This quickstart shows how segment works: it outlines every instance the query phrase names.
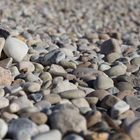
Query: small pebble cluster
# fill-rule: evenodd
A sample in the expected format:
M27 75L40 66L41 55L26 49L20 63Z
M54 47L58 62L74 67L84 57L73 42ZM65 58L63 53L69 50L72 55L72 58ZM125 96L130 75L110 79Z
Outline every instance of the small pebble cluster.
M0 3L0 91L0 140L140 140L140 0L119 0L117 1L111 0L36 0L2 0Z

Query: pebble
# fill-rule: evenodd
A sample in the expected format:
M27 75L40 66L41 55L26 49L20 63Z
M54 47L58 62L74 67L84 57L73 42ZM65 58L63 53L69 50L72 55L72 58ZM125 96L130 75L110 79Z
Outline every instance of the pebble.
M111 138L111 140L119 140L117 139L122 140L131 140L131 138L127 135L124 133L120 133L113 135Z
M69 90L73 90L77 89L77 86L75 84L71 83L67 80L63 80L65 81L61 81L56 84L56 87L51 91L54 93L58 93L63 92ZM65 88L64 89L64 87L65 87Z
M60 51L59 49L54 49L56 50L53 50L49 52L45 55L44 56L41 60L41 64L43 64L45 66L52 64L58 63L63 60L65 59L65 54Z
M13 80L12 76L10 71L1 67L0 68L0 86L10 86Z
M39 76L32 73L28 73L26 76L25 80L29 82L35 82L41 84L44 82L38 77Z
M117 97L113 95L108 95L102 100L101 105L103 107L110 108L114 106L114 105L120 101L121 100Z
M127 103L123 101L121 101L117 102L112 108L111 113L112 118L116 118L121 114L125 112L130 109L129 103L128 105Z
M0 67L2 67L6 69L11 67L13 60L11 57L9 58L7 58L0 61Z
M85 139L80 136L76 134L69 134L71 135L67 135L66 138L65 136L63 140L83 140Z
M7 134L8 130L8 126L6 122L4 120L0 119L0 138L5 138L3 137Z
M99 99L96 97L85 97L85 98L87 101L91 106L96 105Z
M140 120L138 119L132 123L128 128L128 133L133 140L139 140L139 139L140 131L139 133L140 129L139 131L140 124Z
M73 73L74 73L75 76L84 80L91 80L95 79L95 78L98 73L98 71L92 68L88 68L84 67L85 68L79 68L75 69Z
M87 116L87 127L89 128L96 124L97 123L102 121L102 114L98 111L95 112L91 114L92 115Z
M114 86L113 80L107 76L107 75L103 73L103 74L98 75L96 80L95 81L94 85L95 89L102 89L100 90L108 89Z
M119 83L118 82L116 86L120 91L129 90L133 90L133 85L131 83L127 82L120 82Z
M52 140L56 140L57 137L57 140L61 140L62 136L61 132L58 130L54 130L56 129L52 130L51 131L39 134L33 137L33 140L47 140L45 139Z
M20 74L20 73L17 67L15 66L11 66L13 67L10 67L11 74L13 78L14 78Z
M112 76L117 76L124 75L126 72L127 67L123 64L120 64L112 67L110 67L112 68L108 70L108 75L114 77Z
M7 112L3 112L2 117L6 122L8 122L14 119L18 119L19 117L15 114Z
M136 57L134 58L130 61L132 65L136 65L140 66L140 57Z
M97 97L100 101L105 97L110 94L108 93L110 92L108 92L105 90L96 90L92 92L87 95L86 97Z
M65 133L69 131L73 131L78 132L85 131L87 129L86 126L86 121L84 117L75 111L71 110L72 109L68 109L66 110L61 110L58 112L53 112L49 119L50 119L50 123L52 128L54 129L58 129L63 133Z
M35 82L29 82L24 85L24 89L29 92L33 92L31 93L39 91L41 87L41 85L39 83Z
M65 68L67 68L76 69L77 67L76 63L72 61L68 61L65 60L61 61L60 60L60 65Z
M63 98L69 99L73 99L85 97L85 95L84 91L80 90L69 90L65 91L58 94Z
M23 60L23 59L26 55L28 51L28 46L23 42L13 37L10 36L6 39L5 44L3 49L5 53L8 57L12 57L15 61L19 62Z
M44 124L46 123L48 119L46 115L45 114L40 112L35 112L37 113L33 113L30 117L33 122L39 125Z
M109 136L109 134L105 132L101 132L99 133L93 133L92 135L92 139L95 140L108 140Z
M52 79L52 77L50 73L48 72L45 72L41 73L39 77L44 81L42 82L51 81Z
M50 129L48 125L44 124L40 125L38 127L39 134L40 133L48 132Z
M52 64L49 71L52 75L61 76L65 76L67 72L66 72L62 66L54 64Z
M105 71L110 69L111 68L109 64L105 63L101 63L103 64L99 65L99 70L101 71Z
M100 52L106 55L111 53L114 52L121 54L121 48L119 43L118 40L114 39L107 39L109 40L105 40L101 45L101 51Z
M115 95L119 98L122 99L122 100L128 96L134 96L134 92L130 90L126 90L119 92Z
M114 62L118 59L120 58L120 54L115 52L111 53L106 56L106 58L109 63L113 63Z
M0 37L0 56L1 58L1 53L4 47L5 41L5 39Z
M4 97L5 93L4 89L0 89L0 98L3 97Z
M38 110L41 111L47 108L49 109L51 107L51 103L50 103L45 100L43 100L35 104L35 108L36 106Z
M9 108L10 111L14 113L14 112L18 112L18 111L23 109L26 108L33 107L33 103L25 96L22 96L18 98L13 100L10 105Z
M140 106L140 98L136 96L126 96L126 99L125 97L127 104L129 104L131 109L134 110L138 109Z
M79 98L77 99L72 99L72 101L71 101L76 107L81 108L85 108L85 107L89 108L89 104L85 98Z
M9 106L9 100L8 99L4 97L0 97L0 109L4 108Z
M14 139L20 139L18 140L22 139L27 136L27 137L29 136L33 136L37 134L38 133L37 126L37 125L30 120L26 118L18 118L20 119L12 120L11 120L8 126L8 135L10 136Z
M61 99L61 97L57 94L47 94L49 95L45 95L44 97L46 101L52 103L50 104L55 104L60 103Z
M33 65L34 64L29 61L21 61L23 62L19 62L18 65L19 71L30 73L34 71L35 70L35 66Z

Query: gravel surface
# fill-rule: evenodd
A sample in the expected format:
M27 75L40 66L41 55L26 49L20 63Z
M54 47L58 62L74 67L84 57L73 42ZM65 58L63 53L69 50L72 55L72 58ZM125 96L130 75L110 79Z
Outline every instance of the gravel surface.
M0 140L139 140L140 134L140 42L140 0L119 0L117 1L111 0L36 0L1 0L0 3Z

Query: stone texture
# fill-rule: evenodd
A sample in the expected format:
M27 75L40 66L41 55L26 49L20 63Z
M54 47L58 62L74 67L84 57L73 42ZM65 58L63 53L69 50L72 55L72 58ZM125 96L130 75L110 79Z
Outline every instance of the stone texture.
M47 140L45 139L52 140L56 140L57 137L57 140L61 140L62 136L63 135L59 132L61 131L55 130L51 130L51 131L44 133L39 134L34 137L33 136L33 140Z
M79 132L83 131L87 129L86 126L86 122L85 118L78 113L74 112L76 111L68 110L60 110L62 111L52 113L52 115L50 117L50 123L52 128L54 129L58 129L63 133L67 133L65 132L72 131Z
M108 89L114 86L113 81L112 79L107 76L107 75L103 73L104 74L100 74L99 77L98 75L96 81L95 79L94 85L95 89L102 89L100 90Z
M8 133L12 138L17 139L23 139L29 136L33 136L33 135L37 134L38 131L37 128L36 124L29 120L29 119L24 118L20 118L15 120L10 121L10 123L8 127Z
M85 97L86 93L85 95L84 91L80 90L69 90L65 91L58 94L63 98L70 99L80 98Z
M1 67L0 68L0 86L7 86L11 85L11 84L13 80L12 76L10 71Z

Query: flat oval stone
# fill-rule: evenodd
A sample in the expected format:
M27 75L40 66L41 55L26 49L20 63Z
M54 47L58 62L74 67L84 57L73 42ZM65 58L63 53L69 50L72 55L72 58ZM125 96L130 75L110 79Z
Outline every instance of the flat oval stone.
M39 125L44 124L46 123L48 118L47 117L44 113L40 112L35 112L37 113L33 113L30 117L33 122Z
M76 107L81 108L86 108L84 107L89 108L89 105L86 99L84 98L76 98L78 99L74 99L71 101Z
M108 70L108 75L111 76L118 76L122 75L126 73L127 68L124 64L120 64L112 67L110 67L112 68Z
M67 90L69 91L65 91L58 94L63 98L69 99L73 99L85 97L85 92L81 90Z
M46 101L52 103L50 104L55 104L59 103L62 99L61 98L58 94L48 94L44 96L44 97Z

